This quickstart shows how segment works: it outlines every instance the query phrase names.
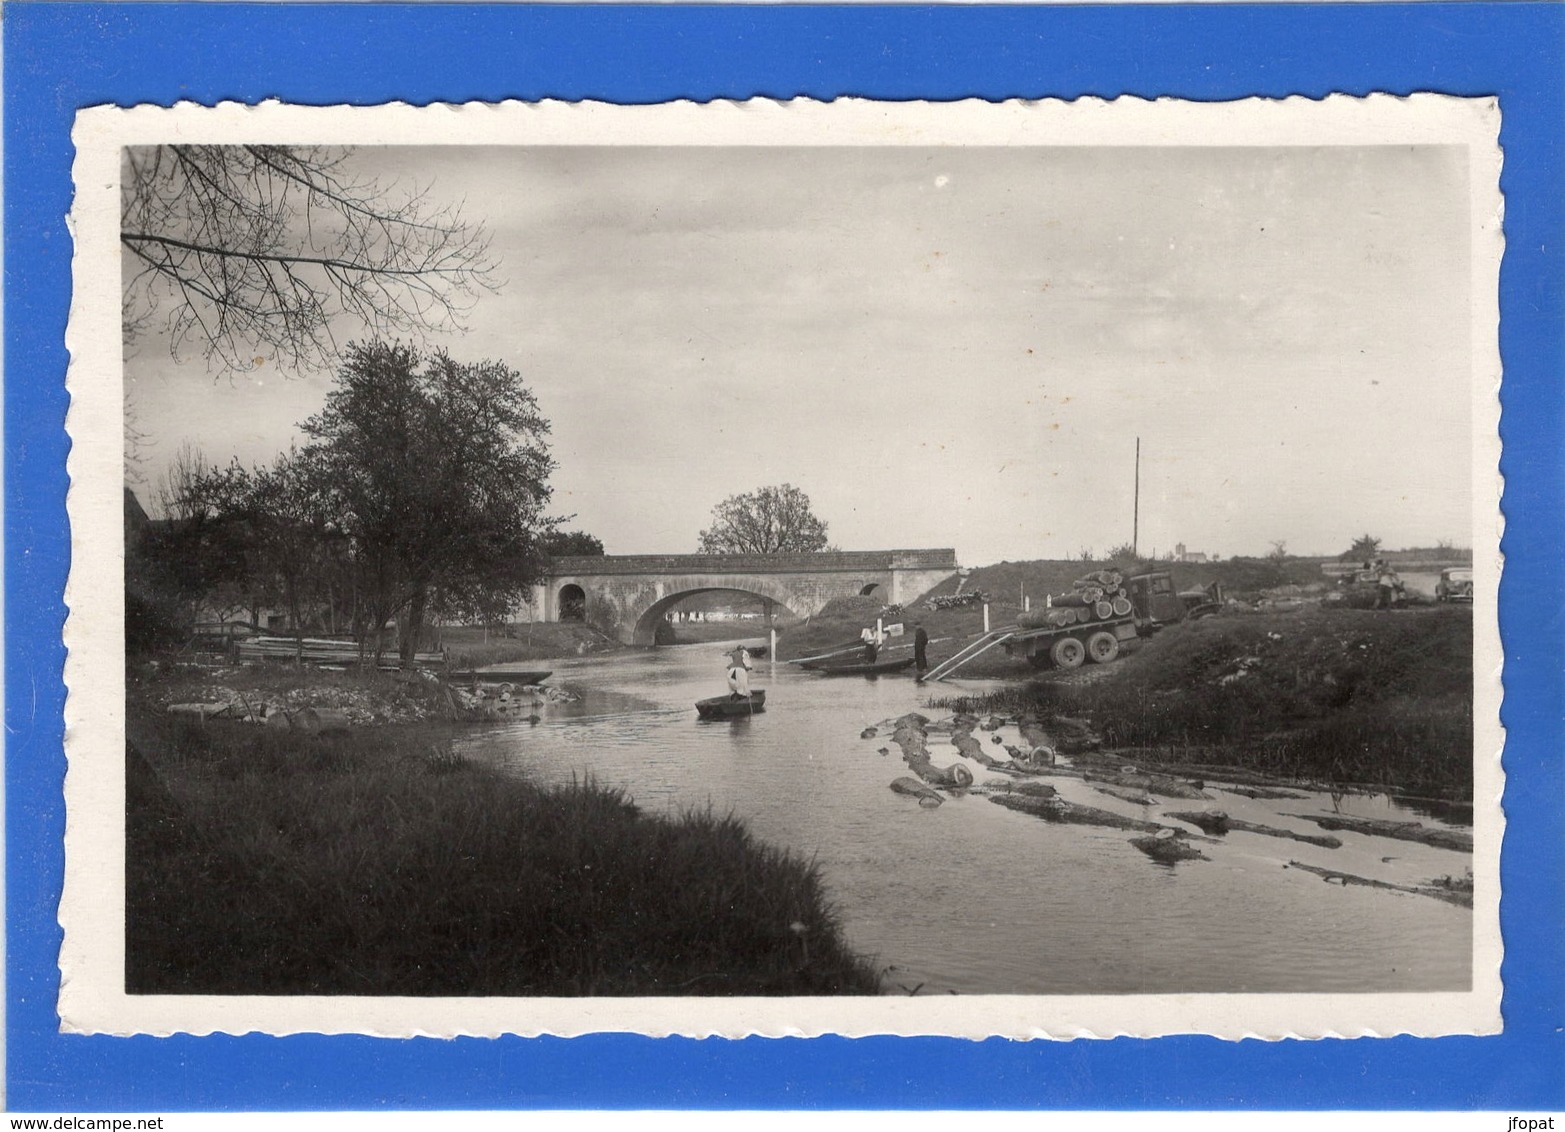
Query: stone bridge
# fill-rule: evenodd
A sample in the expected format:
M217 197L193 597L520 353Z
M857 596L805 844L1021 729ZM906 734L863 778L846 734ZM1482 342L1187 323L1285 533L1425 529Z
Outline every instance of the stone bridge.
M533 611L538 620L580 619L624 643L653 645L658 622L685 597L709 591L736 591L768 599L799 617L811 616L836 597L872 594L890 604L910 601L951 576L958 568L953 548L788 554L576 556L555 558L543 582L534 590Z

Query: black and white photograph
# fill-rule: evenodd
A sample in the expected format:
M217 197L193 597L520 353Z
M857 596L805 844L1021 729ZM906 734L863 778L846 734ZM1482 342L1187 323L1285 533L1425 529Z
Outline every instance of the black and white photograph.
M1492 101L1428 97L1281 103L787 104L99 110L79 119L71 390L73 540L62 1020L82 1032L584 1033L1323 1036L1494 1032L1499 1023L1499 115Z

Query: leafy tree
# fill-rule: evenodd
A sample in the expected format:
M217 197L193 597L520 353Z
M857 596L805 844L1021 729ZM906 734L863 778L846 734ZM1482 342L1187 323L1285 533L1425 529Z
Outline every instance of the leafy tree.
M329 575L326 537L331 521L328 506L328 484L316 453L295 451L279 456L270 468L261 468L243 478L244 494L238 509L250 529L256 572L286 606L296 643L296 660L301 662L306 609L320 605Z
M154 602L172 603L179 611L178 620L187 627L197 621L204 605L222 621L235 608L253 607L249 562L251 544L249 531L236 513L235 504L242 491L242 470L235 468L216 469L201 453L187 445L178 452L154 493L161 520L146 525L134 554L127 552L127 585Z
M312 442L303 453L318 467L327 511L351 547L364 617L358 632L376 634L392 616L401 614L403 663L409 664L427 613L435 605L493 608L500 603L514 604L542 571L542 538L553 525L542 513L550 493L546 482L554 466L544 439L549 427L520 374L497 362L459 364L442 352L426 360L409 345L376 343L349 346L324 409L301 426Z
M605 552L603 544L598 538L587 533L574 531L568 532L554 530L544 536L542 547L544 553L552 557L579 556L602 556Z
M1342 556L1343 560L1367 561L1379 555L1382 540L1367 533L1356 538L1346 553Z
M1286 540L1270 540L1271 550L1267 556L1270 560L1280 563L1287 559Z
M1129 543L1122 543L1110 549L1105 556L1108 562L1132 564L1137 562L1139 558L1136 548Z
M709 554L760 554L819 551L827 547L827 525L813 514L808 496L801 490L789 484L759 488L753 492L731 496L714 507L711 526L699 534L699 552Z
M493 289L493 268L484 231L465 221L455 207L432 202L427 192L378 183L355 172L350 150L318 147L167 145L126 148L122 163L123 323L127 342L156 327L166 328L175 355L188 343L223 370L252 369L257 352L273 354L284 369L324 369L336 353L333 322L343 315L373 337L446 330L466 312L480 289Z

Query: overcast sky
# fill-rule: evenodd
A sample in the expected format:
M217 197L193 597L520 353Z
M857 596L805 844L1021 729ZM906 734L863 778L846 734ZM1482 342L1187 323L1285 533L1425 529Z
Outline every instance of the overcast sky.
M1217 148L576 148L360 149L365 170L430 187L488 226L504 285L473 308L467 332L439 341L459 360L500 359L524 373L553 427L555 509L617 553L691 552L716 503L731 494L787 481L806 491L840 549L954 546L965 565L1101 551L1131 539L1135 437L1142 438L1140 549L1262 555L1279 539L1294 553L1336 553L1367 531L1390 547L1471 542L1469 232L1466 151L1459 147ZM270 460L321 405L329 377L295 378L264 365L252 376L214 381L200 360L178 366L158 339L144 339L127 357L126 380L146 442L143 474L152 481L185 440L218 462Z

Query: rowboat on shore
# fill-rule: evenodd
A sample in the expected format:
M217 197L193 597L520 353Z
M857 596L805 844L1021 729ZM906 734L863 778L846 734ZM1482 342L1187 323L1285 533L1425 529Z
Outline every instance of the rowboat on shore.
M715 720L745 718L765 711L765 703L766 693L764 689L758 689L751 692L749 698L736 698L731 695L713 697L695 702L699 718L706 720Z
M456 683L512 684L520 687L539 684L552 675L552 671L539 671L503 668L505 669L460 670L449 674L450 681Z
M910 667L916 662L912 657L903 659L832 665L811 665L810 670L828 676L873 676L900 672Z

